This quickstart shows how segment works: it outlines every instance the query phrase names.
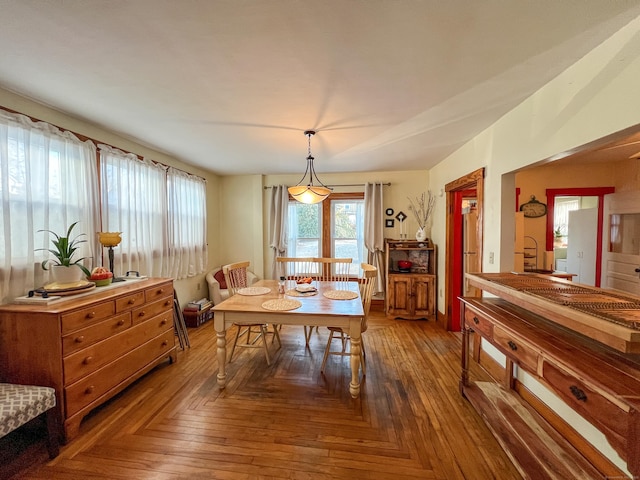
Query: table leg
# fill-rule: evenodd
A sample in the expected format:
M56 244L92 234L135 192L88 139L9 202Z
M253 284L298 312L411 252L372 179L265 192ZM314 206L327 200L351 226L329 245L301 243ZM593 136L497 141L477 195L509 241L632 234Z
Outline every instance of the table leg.
M216 331L217 341L217 358L219 369L217 376L217 383L222 390L226 385L226 333L224 317L224 312L215 312L214 317L214 326Z
M358 318L358 320L351 321L350 330L350 362L352 377L349 388L352 397L357 398L360 394L360 381L359 377L360 365L361 341L361 322Z

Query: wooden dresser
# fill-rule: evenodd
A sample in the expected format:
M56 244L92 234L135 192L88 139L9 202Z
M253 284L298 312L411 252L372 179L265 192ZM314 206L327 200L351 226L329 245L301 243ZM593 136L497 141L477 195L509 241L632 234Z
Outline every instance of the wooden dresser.
M638 351L640 308L640 299L625 296L548 277L507 274L474 274L469 276L472 285L503 298L462 298L463 344L461 390L482 416L526 478L619 478L621 471L589 445L588 441L556 419L552 412L518 381L516 366L537 381L604 435L609 445L620 457L633 477L640 476L640 355ZM498 386L485 382L474 382L470 374L470 356L481 362L481 351L477 337L492 345L506 357L506 364ZM516 401L516 396L542 415L515 413L524 411ZM470 346L471 332L476 333L476 343ZM551 458L557 459L555 466Z
M171 279L146 279L125 282L56 300L45 305L31 304L13 304L0 306L0 381L48 386L55 388L57 396L57 406L63 425L64 442L78 434L81 420L94 408L110 398L161 362L176 360L173 320L173 287Z

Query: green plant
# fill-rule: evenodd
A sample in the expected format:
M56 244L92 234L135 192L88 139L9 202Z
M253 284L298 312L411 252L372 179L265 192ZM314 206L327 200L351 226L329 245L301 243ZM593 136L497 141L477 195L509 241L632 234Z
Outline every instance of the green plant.
M43 270L47 270L47 265L52 261L55 265L68 266L77 265L88 276L92 275L90 271L80 263L85 257L72 261L73 256L77 250L79 244L87 242L87 240L79 238L87 234L80 234L72 240L70 240L72 230L78 222L74 222L68 229L65 236L60 236L56 233L50 230L38 230L38 232L48 232L54 235L55 239L52 242L56 249L36 249L36 251L48 251L55 256L55 260L51 259L44 260L41 264Z

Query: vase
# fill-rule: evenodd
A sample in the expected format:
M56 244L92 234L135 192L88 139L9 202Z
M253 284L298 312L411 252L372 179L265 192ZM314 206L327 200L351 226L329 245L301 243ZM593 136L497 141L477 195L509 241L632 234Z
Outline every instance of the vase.
M68 266L56 265L51 267L53 281L59 284L69 284L81 281L84 277L84 272L76 265Z
M426 240L427 236L426 230L424 228L420 227L418 229L416 233L416 240L421 242Z

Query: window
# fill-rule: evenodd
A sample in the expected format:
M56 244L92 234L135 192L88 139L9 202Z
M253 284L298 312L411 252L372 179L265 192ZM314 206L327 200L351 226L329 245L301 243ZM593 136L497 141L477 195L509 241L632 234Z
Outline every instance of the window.
M80 244L79 258L92 256L98 215L97 204L97 171L95 159L95 146L90 142L83 142L69 132L64 132L51 125L41 122L34 122L26 116L0 111L0 216L2 220L0 231L0 301L5 302L12 298L26 294L28 290L42 286L49 278L40 266L41 262L49 258L47 251L51 247L49 234L39 230L50 230L60 234L65 232L72 223L80 222L76 232L86 232L87 242Z
M293 200L289 201L288 220L288 248L287 255L291 257L325 257L352 258L353 262L350 268L351 275L355 277L359 275L360 263L366 260L366 251L364 245L364 195L360 193L354 194L332 194L328 199L321 203L308 205Z

